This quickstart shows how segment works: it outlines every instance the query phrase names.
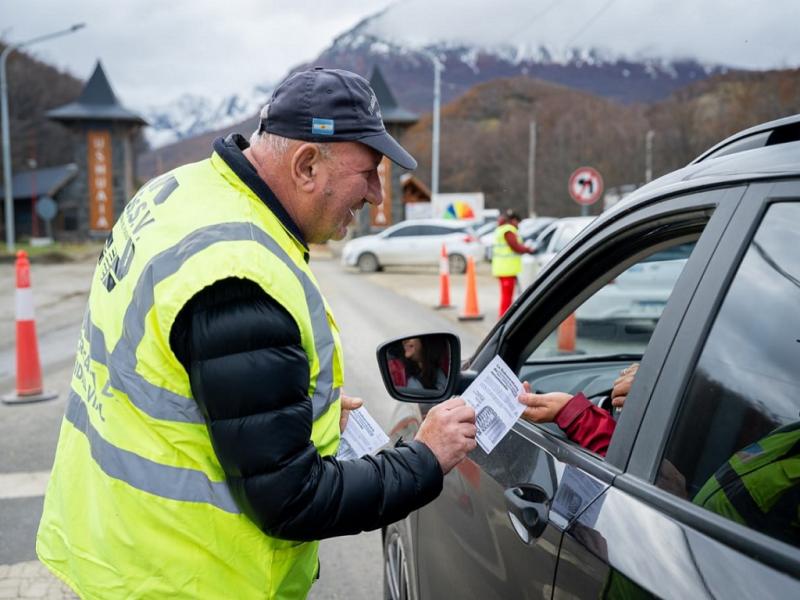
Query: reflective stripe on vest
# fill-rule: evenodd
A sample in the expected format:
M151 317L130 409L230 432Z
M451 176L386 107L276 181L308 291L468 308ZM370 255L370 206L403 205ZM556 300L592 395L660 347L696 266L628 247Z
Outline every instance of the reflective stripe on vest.
M261 229L253 227L248 223L221 223L195 231L176 245L165 250L151 259L143 271L152 275L138 279L134 294L124 316L124 333L111 354L111 361L107 360L105 343L102 331L91 323L91 316L87 314L84 326L86 336L89 341L92 359L108 368L111 385L127 394L130 400L139 410L156 419L202 424L204 420L195 400L154 385L136 373L136 349L143 340L146 316L154 305L154 286L175 273L188 258L215 243L226 241L256 241L282 261L301 282L310 314L315 346L320 366L312 401L314 419L320 416L338 397L338 389L333 389L333 364L334 342L330 329L323 299L316 286L275 241Z
M798 512L800 505L800 463L800 425L794 424L777 430L738 452L721 466L694 497L694 503L760 531L792 543L798 543ZM791 462L798 466L790 468Z
M140 490L175 500L194 502L204 502L230 513L240 512L228 489L226 482L213 482L201 471L160 464L118 447L104 440L93 427L87 413L86 405L77 393L71 390L69 395L65 419L86 436L90 445L92 458L107 475L123 481Z
M505 234L511 232L517 237L517 228L510 224L506 224L497 228L495 232L492 260L492 275L496 277L516 276L521 271L521 255L515 252L508 244L505 240Z

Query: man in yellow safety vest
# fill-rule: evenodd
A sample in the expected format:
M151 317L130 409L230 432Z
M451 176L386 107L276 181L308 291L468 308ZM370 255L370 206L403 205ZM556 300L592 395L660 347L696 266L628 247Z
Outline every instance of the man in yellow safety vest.
M38 558L84 598L304 598L318 573L317 540L379 528L404 517L440 494L443 476L475 446L474 411L457 398L431 409L415 438L378 454L347 462L335 459L346 412L362 402L342 395L343 359L337 325L308 265L308 244L341 238L357 210L383 199L377 169L383 155L409 170L417 163L385 130L375 94L363 78L346 71L317 68L293 74L276 89L250 142L238 134L216 140L211 158L178 168L146 184L130 201L109 235L92 281L67 406L37 538Z

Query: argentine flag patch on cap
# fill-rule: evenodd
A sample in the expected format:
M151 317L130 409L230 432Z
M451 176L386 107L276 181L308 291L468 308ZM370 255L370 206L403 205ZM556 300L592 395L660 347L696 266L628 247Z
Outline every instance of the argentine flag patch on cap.
M330 119L312 118L312 134L319 135L334 135L334 120Z

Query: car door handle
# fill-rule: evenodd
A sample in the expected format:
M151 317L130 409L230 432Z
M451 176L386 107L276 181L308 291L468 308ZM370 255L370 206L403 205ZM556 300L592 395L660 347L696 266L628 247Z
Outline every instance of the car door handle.
M504 492L509 518L514 529L525 544L529 543L543 534L548 522L550 498L546 492L538 486L525 484L513 487L508 489Z

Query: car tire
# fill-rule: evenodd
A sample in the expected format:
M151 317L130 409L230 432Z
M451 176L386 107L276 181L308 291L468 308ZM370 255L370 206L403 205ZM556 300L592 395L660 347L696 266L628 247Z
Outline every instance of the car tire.
M403 536L399 524L395 523L388 526L384 534L383 555L384 567L383 571L384 593L384 600L410 600L415 597L412 592L410 579L409 562L411 558L407 553Z
M369 252L365 252L358 257L357 262L358 267L361 272L375 272L379 270L380 266L377 257L373 253Z
M448 261L449 269L450 273L462 274L466 272L467 262L464 256L459 254L450 254L448 257Z

